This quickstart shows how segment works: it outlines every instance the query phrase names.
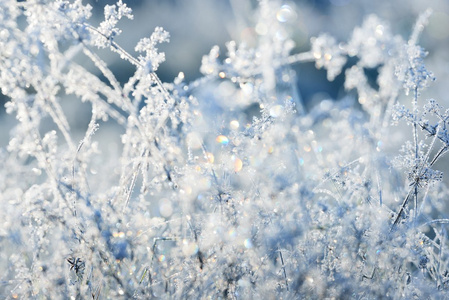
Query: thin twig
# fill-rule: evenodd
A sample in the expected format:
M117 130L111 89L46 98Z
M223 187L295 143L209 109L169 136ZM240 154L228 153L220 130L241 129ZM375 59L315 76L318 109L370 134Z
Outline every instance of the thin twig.
M412 194L412 193L417 185L417 183L414 183L414 185L409 191L407 195L403 201L401 205L400 209L395 219L391 228L392 231L395 225L396 226L399 221L400 218L406 206L409 199Z
M286 287L287 291L289 291L288 280L285 268L282 252L279 247L278 250L280 257L283 271L285 280Z
M136 183L138 174L139 174L142 163L142 161L140 160L134 170L132 180L129 189L128 188L125 204L124 209L126 209L128 205L132 194ZM143 152L140 158L143 158L145 155L146 151L143 151Z

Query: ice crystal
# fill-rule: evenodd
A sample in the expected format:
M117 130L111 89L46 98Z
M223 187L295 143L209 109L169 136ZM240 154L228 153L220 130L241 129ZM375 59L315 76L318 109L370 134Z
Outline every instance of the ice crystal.
M311 50L316 61L316 68L322 68L324 67L327 71L327 76L328 80L332 81L337 76L341 73L343 67L347 61L346 57L342 55L342 51L334 38L328 35L324 34L316 38L312 38L311 42L312 44L312 48Z
M156 27L150 38L144 38L139 41L135 48L135 51L140 52L145 52L145 56L139 56L140 64L144 67L147 72L152 72L156 71L158 67L161 63L165 61L165 54L157 52L156 45L160 43L169 42L169 33L161 27Z
M404 88L407 95L411 91L418 91L428 86L430 82L434 80L432 72L428 71L423 63L423 59L427 56L427 52L424 51L420 46L416 45L410 45L406 44L404 53L405 51L406 58L408 63L405 63L397 66L396 75L401 82L403 82Z
M117 26L119 20L125 17L129 19L133 19L132 10L125 4L120 0L116 4L112 5L106 5L104 8L104 13L105 19L98 27L95 32L102 36L95 39L96 46L103 48L110 46L110 42L113 41L116 36L120 35L121 31Z

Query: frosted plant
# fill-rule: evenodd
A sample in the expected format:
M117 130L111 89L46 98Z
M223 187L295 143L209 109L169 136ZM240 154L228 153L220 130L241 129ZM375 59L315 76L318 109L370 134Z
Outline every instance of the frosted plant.
M392 34L387 24L374 15L368 16L345 44L326 34L312 38L309 52L293 54L294 42L288 29L297 15L292 6L278 1L260 1L254 12L255 42L229 41L223 53L216 45L202 60L202 77L188 84L182 71L172 82L161 82L156 72L165 58L158 45L169 40L169 33L157 26L152 35L136 43L137 58L123 49L114 39L122 32L118 24L122 18L133 19L132 10L121 1L104 8L105 19L97 26L90 25L91 7L80 1L0 1L0 89L9 99L4 108L18 120L6 148L0 150L1 249L1 297L6 298L90 298L94 299L199 298L408 298L447 297L448 267L445 203L448 193L434 164L449 150L447 127L449 113L433 99L422 105L419 94L434 77L424 66L425 51L416 43L430 13L423 13L408 40ZM349 96L337 103L326 99L308 111L303 109L293 65L311 61L327 71L329 81L344 75L346 90L356 90L360 110ZM122 85L98 52L105 47L135 67L135 73ZM388 141L396 139L389 123L402 120L411 125L411 138L395 156L384 149ZM69 104L91 108L81 134L75 130ZM100 135L103 130L121 139L117 153L105 154ZM374 85L364 71L375 68L379 74Z
M315 59L317 68L322 68L324 67L327 71L327 77L330 81L334 80L336 76L340 74L347 60L345 56L341 55L342 49L337 45L336 40L332 37L326 34L323 34L318 37L311 40L312 46L311 50Z

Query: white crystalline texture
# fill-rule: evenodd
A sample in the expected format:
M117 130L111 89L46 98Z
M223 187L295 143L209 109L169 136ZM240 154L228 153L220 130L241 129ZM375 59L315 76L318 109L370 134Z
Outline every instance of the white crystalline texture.
M427 55L427 53L423 48L418 45L414 45L406 44L403 52L402 63L397 65L395 73L398 79L402 82L407 95L410 91L417 92L429 86L430 82L435 80L433 73L427 69L424 63L424 59Z
M371 14L353 32L346 44L325 33L311 40L311 51L292 54L303 46L309 31L305 16L307 1L231 1L239 21L231 27L240 28L221 54L218 45L202 58L201 77L189 83L187 70L177 70L178 76L163 83L159 67L166 57L157 47L171 38L161 26L138 42L131 54L115 37L135 34L119 27L121 18L133 19L131 9L121 0L104 8L104 21L89 20L92 8L81 0L0 0L0 87L8 116L1 115L3 143L0 147L0 299L105 299L381 299L448 299L449 238L447 233L449 192L442 181L445 164L440 158L449 151L449 111L434 98L424 102L419 93L434 78L424 65L426 52L416 44L429 14L422 15L408 43L391 33L386 23ZM297 64L313 62L326 70L328 80L311 82L302 72L296 76ZM183 1L125 1L131 5L166 7ZM301 101L303 83L308 83L318 91L307 104ZM338 102L323 92L338 75ZM125 68L116 69L111 57L124 60L133 71L122 81ZM368 1L331 0L322 5L343 5L367 5ZM193 7L205 10L207 0L183 3L183 12ZM390 127L390 123L404 122L404 126ZM253 12L247 2L259 5ZM413 97L403 95L403 91L413 91ZM200 42L188 37L188 43Z
M146 56L139 56L140 63L144 67L147 72L152 72L156 71L161 63L165 61L165 54L162 52L158 52L158 49L156 48L157 44L169 42L170 34L161 27L156 27L150 38L144 38L139 41L135 48L135 51L140 52L144 52Z
M347 46L347 51L350 56L358 56L360 59L359 65L364 67L373 68L380 65L385 62L386 57L388 57L388 52L391 48L392 44L395 42L390 32L389 27L376 16L375 15L371 15L366 18L361 27L356 27L353 32L352 36Z
M341 73L342 69L345 64L347 59L334 38L326 34L323 34L318 37L311 39L312 47L311 51L316 63L316 68L325 68L327 71L327 76L328 80L332 81L337 76Z

